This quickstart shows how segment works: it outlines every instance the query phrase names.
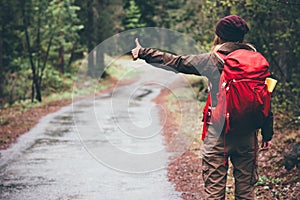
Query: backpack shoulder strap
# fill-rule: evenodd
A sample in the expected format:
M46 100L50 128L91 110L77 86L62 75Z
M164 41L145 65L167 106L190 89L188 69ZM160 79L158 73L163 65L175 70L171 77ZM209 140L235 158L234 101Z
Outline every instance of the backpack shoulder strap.
M214 59L220 73L223 71L224 66L225 62L224 60L226 57L226 56L235 51L238 50L242 49L247 50L254 52L256 52L256 50L254 46L248 43L244 44L245 43L241 43L227 42L219 45L217 45L213 48L212 53L213 59Z

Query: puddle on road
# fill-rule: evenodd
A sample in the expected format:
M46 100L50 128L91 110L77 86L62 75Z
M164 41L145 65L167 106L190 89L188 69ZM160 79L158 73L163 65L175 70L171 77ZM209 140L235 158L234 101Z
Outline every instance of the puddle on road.
M134 100L135 99L141 101L142 99L153 92L151 89L143 88L144 89L140 89L138 90L142 92L139 94L135 94Z
M73 117L71 111L70 113L66 113L66 115L58 116L56 117L52 120L49 122L55 126L56 125L65 126L69 126L67 125L72 126L73 124Z
M57 139L45 138L39 138L41 139L36 139L34 144L30 146L30 147L25 150L28 151L34 151L38 148L48 146L46 147L51 146L55 146L59 144L64 144L70 141L66 140Z
M45 132L45 136L46 135L54 137L61 137L65 134L69 132L70 132L70 128L62 126L61 128L57 128L56 130L50 129L51 130L47 129ZM65 124L67 123L62 123L62 125L67 125ZM69 123L67 124L68 126L69 124Z

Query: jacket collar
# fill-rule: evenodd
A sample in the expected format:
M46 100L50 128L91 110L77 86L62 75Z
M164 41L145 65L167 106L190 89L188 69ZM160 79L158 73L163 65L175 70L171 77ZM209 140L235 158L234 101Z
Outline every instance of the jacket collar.
M253 45L246 43L227 42L220 45L217 45L213 50L214 52L218 52L222 54L227 55L232 52L239 49L243 49L252 51L256 52L256 50Z

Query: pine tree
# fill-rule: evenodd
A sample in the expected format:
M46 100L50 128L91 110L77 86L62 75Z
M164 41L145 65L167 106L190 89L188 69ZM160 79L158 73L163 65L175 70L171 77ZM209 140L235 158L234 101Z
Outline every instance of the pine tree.
M141 17L141 12L139 8L136 4L135 0L130 0L129 3L129 7L125 10L126 14L126 17L124 21L124 27L126 30L131 29L145 27L145 23L142 23L140 19Z

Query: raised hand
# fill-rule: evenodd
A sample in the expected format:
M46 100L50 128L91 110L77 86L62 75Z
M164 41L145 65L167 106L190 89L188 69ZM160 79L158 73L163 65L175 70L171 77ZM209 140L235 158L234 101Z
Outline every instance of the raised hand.
M142 46L140 44L138 40L138 38L136 38L135 41L136 46L133 50L132 48L131 52L133 60L137 60L138 59L139 51Z

